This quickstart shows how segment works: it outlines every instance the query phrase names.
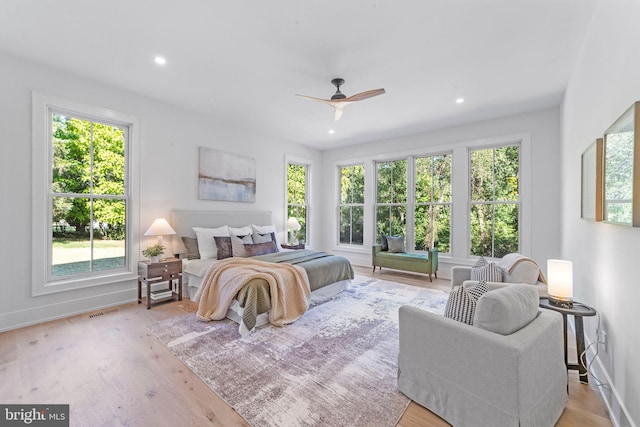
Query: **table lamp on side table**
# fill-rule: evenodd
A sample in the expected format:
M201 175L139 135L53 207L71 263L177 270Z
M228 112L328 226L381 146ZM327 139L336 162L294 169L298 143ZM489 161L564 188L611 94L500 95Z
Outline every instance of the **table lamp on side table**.
M572 262L564 260L550 259L547 263L548 298L550 303L559 307L568 308L573 307L573 277Z

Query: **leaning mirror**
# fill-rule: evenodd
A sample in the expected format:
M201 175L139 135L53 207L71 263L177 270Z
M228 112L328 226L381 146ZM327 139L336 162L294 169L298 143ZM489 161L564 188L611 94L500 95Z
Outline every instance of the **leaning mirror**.
M634 132L639 122L640 102L636 102L605 132L604 141L604 177L603 190L604 194L603 207L603 220L611 223L635 226L640 226L640 176L640 165L637 174L634 173L634 164L640 161L640 145L638 132Z

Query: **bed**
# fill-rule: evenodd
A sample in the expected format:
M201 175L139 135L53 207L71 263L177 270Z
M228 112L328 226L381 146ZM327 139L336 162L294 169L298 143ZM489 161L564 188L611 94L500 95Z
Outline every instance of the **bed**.
M240 229L252 225L254 230L262 230L273 231L271 235L279 251L275 253L264 254L249 258L248 263L256 264L265 263L294 265L305 270L309 283L311 301L327 298L345 289L354 275L352 267L346 258L310 250L284 250L280 248L280 236L273 226L271 211L202 211L172 210L172 223L178 237L177 252L185 252L186 248L182 244L182 238L193 239L197 238L193 227L200 231L205 228L209 230L226 226ZM255 328L269 322L270 311L250 313L243 308L249 306L256 310L252 304L247 305L247 294L252 296L268 290L268 283L256 281L250 285L260 289L244 289L238 293L241 298L234 298L225 315L238 323L241 335L245 335ZM198 291L203 285L210 269L220 268L222 263L234 261L229 259L221 260L203 257L202 259L183 259L183 280L187 288L185 293L192 299L197 296Z

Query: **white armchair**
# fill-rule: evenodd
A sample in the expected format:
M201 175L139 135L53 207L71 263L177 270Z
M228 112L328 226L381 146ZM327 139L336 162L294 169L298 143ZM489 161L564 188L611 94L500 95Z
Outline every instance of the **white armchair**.
M567 400L567 372L564 362L562 317L557 312L537 309L537 293L527 285L496 285L478 300L473 326L410 306L401 306L399 313L398 389L414 401L430 410L457 427L493 426L553 426L561 415ZM535 318L514 332L504 335L491 330L502 315L510 318L497 328L517 328L521 311L526 311ZM527 306L524 310L520 303L524 293ZM514 290L520 300L513 303ZM479 324L488 329L475 326Z
M518 253L506 254L498 263L498 266L502 272L503 278L503 283L521 283L535 285L541 298L547 297L547 286L545 277L536 262ZM471 266L454 266L451 270L451 287L452 289L471 279ZM495 284L496 282L488 282Z

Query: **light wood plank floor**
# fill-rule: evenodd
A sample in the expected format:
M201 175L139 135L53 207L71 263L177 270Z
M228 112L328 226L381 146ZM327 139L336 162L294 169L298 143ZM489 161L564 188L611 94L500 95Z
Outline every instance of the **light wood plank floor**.
M22 404L70 403L71 426L247 426L244 420L227 405L147 330L146 325L171 317L195 311L195 304L185 300L159 304L147 311L144 306L133 303L7 332L0 333L0 402ZM572 376L570 383L570 397L569 402L557 426L611 426L605 407L596 391L588 385L581 384ZM430 283L423 276L383 270L372 275L370 268L355 267L358 274L415 285L447 290L450 281L440 279ZM405 427L448 426L448 424L421 406L411 403L398 425Z

